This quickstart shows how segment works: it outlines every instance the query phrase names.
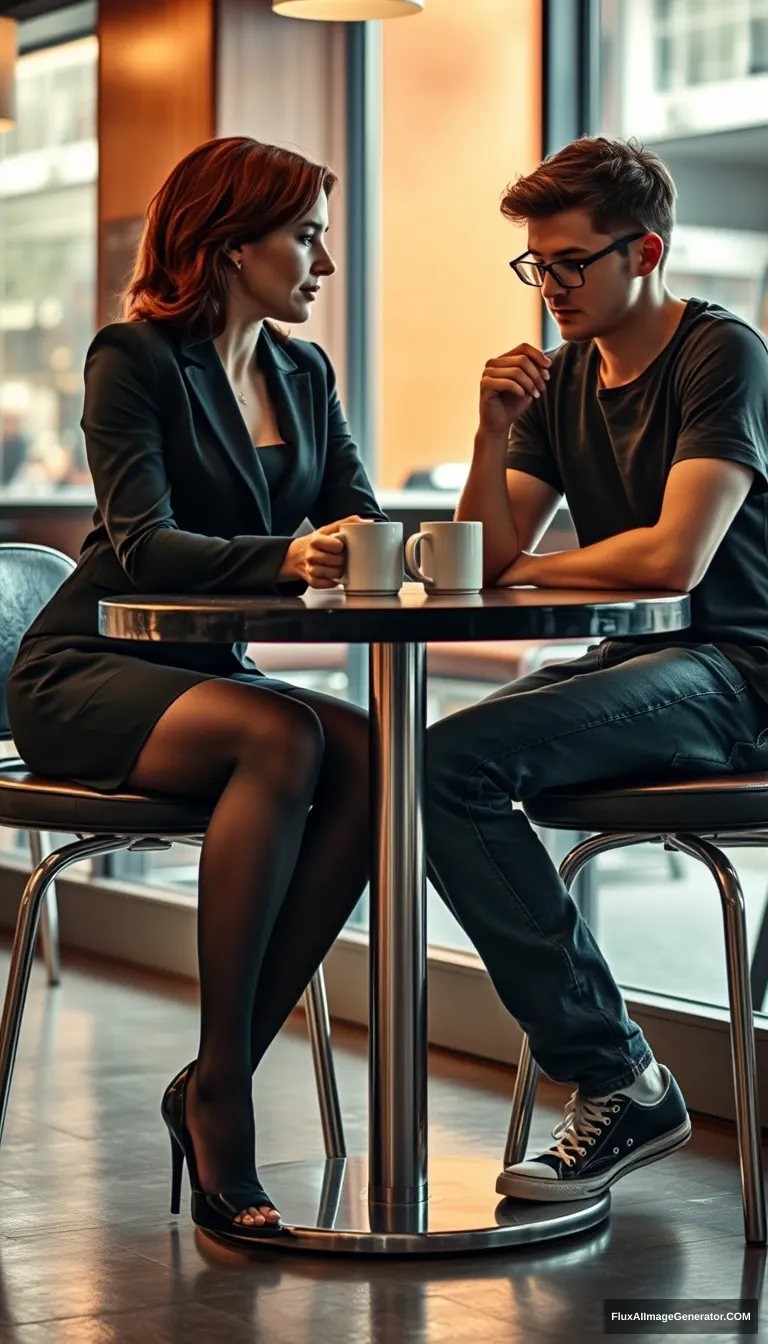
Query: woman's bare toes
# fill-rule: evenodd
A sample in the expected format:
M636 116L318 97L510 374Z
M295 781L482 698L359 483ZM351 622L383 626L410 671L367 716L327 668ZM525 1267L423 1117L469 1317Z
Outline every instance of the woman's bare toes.
M259 1214L257 1209L250 1208L237 1215L234 1221L240 1223L247 1225L261 1225L265 1220Z
M257 1208L252 1206L236 1216L234 1222L252 1226L263 1226L266 1222L273 1223L279 1221L280 1215L278 1211L269 1206L264 1206Z

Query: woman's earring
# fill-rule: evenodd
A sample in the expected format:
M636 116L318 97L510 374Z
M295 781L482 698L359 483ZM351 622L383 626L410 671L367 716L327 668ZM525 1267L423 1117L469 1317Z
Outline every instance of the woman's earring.
M239 272L242 268L242 260L240 259L233 259L235 260L235 264Z

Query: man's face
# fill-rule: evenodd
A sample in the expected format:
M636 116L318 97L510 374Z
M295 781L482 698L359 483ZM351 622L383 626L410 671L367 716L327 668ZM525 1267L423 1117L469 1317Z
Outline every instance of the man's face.
M628 228L617 235L596 232L590 213L582 210L568 210L545 219L529 221L528 242L531 261L560 262L560 282L547 271L541 293L565 341L585 340L607 335L623 323L637 301L640 291L638 268L642 265L644 242L643 238L594 262L581 273L571 263L584 260L608 246L624 233L637 232ZM568 281L577 287L569 287L562 281Z

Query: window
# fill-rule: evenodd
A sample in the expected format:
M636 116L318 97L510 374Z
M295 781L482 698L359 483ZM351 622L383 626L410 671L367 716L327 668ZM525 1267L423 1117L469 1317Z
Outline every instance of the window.
M0 486L12 493L54 494L65 487L90 484L79 423L82 411L82 367L95 322L97 133L96 128L97 38L88 37L21 56L16 67L17 128L0 140L0 333L2 440L0 444Z
M767 277L768 273L768 159L768 75L767 70L768 0L737 0L726 9L710 0L657 0L651 8L642 0L605 0L603 7L603 100L601 130L608 134L634 136L657 151L669 166L678 187L678 226L673 238L667 275L671 290L684 296L695 295L720 303L768 333Z
M630 133L672 137L762 124L768 86L768 0L734 0L726 7L717 0L608 0L602 0L602 14L604 70L608 82L615 84L615 98L607 119L616 127L620 124ZM616 62L623 73L616 82Z
M654 86L661 91L742 78L766 72L766 46L768 23L768 6L764 0L741 0L725 9L717 0L656 0L651 17L654 54Z
M442 0L427 7L416 23L383 23L382 188L381 441L379 487L401 487L411 473L446 463L468 463L476 427L479 381L485 361L520 341L540 339L540 297L515 283L507 264L520 239L499 212L500 197L507 183L535 166L540 156L540 5L528 0Z

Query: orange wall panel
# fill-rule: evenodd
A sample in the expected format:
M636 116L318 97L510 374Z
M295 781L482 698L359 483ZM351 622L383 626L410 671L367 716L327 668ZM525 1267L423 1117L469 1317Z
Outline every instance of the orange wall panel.
M115 279L122 280L131 257L134 230L128 232L117 259L108 259L110 225L137 221L175 163L194 147L214 135L214 89L215 0L100 0L98 31L100 46L99 91L99 324L108 321ZM121 275L112 275L115 264Z
M381 456L378 485L396 487L410 468L469 458L476 424L479 381L485 361L523 340L539 341L541 319L539 294L521 285L508 268L508 260L524 248L523 234L501 218L499 203L505 184L534 167L541 157L541 0L429 0L424 13L408 22L383 23L383 140Z

